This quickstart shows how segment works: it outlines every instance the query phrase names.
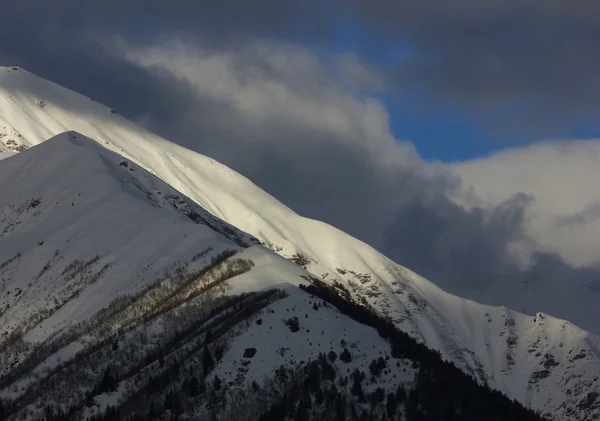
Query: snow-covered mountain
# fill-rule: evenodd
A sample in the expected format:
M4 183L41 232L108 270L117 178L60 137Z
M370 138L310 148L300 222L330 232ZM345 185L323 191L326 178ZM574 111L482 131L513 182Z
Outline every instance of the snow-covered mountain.
M351 416L395 418L396 414L408 414L418 384L427 385L420 370L435 371L437 367L427 360L427 350L410 354L410 341L400 348L363 320L361 324L298 285L320 282L303 268L265 248L252 237L224 223L140 167L78 133L68 131L3 162L0 171L1 208L0 263L2 302L0 315L0 419L62 420L69 419L204 419L253 420L264 416L282 420L279 407L292 399L301 401L282 410L294 419L318 419L329 419L334 402ZM471 379L470 392L460 392L478 403L472 388L480 388ZM519 409L529 420L538 418ZM513 406L507 398L503 406Z
M221 222L165 184L137 166L108 151L101 153L96 151L103 148L93 141L71 132L60 135L27 153L5 161L0 169L1 208L2 288L6 298L0 311L2 336L6 337L25 332L24 340L43 341L106 307L116 298L143 288L148 279L162 277L166 270L181 261L191 260L196 253L211 249L201 257L209 259L226 250L237 251L258 241Z
M2 154L27 151L0 162L0 230L0 275L3 279L0 313L2 341L3 397L23 399L35 408L35 387L43 376L90 345L99 346L134 325L127 335L150 331L149 343L173 329L171 323L191 328L193 318L180 310L176 317L169 316L182 306L198 311L209 299L215 307L233 293L251 294L244 299L261 302L262 321L272 323L267 315L289 310L311 320L305 330L321 329L325 338L340 337L340 330L363 329L349 319L341 326L333 322L338 315L332 312L324 319L308 318L312 298L288 286L286 299L269 290L284 284L297 285L312 278L323 280L351 298L371 306L405 331L485 384L556 420L600 418L600 367L598 337L567 322L544 314L527 315L502 307L486 306L446 293L427 280L387 259L373 248L324 223L303 218L235 172L213 160L169 142L141 128L94 101L17 68L0 68L0 149ZM275 371L278 362L305 359L309 353L329 352L331 344L309 335L275 355L261 356L268 351L255 347L260 360L239 360L239 353L257 332L254 325L231 344L216 372L226 379L232 366L242 373L243 384L265 373L265 364ZM391 388L410 383L411 372L389 370ZM373 358L364 348L378 337L365 333L357 347L365 365ZM200 293L215 281L219 286L210 297ZM295 265L258 245L254 237ZM293 335L284 342L299 340Z
M341 346L339 341L352 340L354 357L344 368L368 371L368 365L390 346L372 329L359 324L325 306L315 311L312 306L318 302L294 286L309 277L305 270L259 245L257 240L219 220L140 167L79 134L70 131L4 162L0 170L2 222L1 244L2 304L0 311L0 361L1 397L11 403L11 411L27 418L48 417L46 406L78 409L86 418L101 413L120 399L135 400L136 382L150 381L135 366L154 355L158 367L171 366L174 362L191 368L211 344L213 351L223 353L213 374L242 390L255 383L259 387L290 359L306 362ZM391 391L414 380L415 370L409 360L391 367L364 391L384 386ZM109 366L117 388L113 391L102 377ZM264 312L259 324L236 326L258 316L257 311ZM235 320L237 307L253 310ZM155 353L169 343L170 353L161 357ZM96 404L85 406L86 393L92 393ZM268 332L272 342L252 339ZM226 338L239 332L244 334L230 344ZM254 352L256 364L249 366L248 352ZM195 341L201 340L203 346L194 351ZM65 365L78 368L76 377ZM222 413L236 412L236 407L227 408ZM209 340L206 334L210 327L214 333ZM178 331L181 343L173 344ZM95 375L82 374L86 367ZM256 406L257 417L264 408ZM289 329L296 322L298 330ZM232 323L227 330L221 326Z

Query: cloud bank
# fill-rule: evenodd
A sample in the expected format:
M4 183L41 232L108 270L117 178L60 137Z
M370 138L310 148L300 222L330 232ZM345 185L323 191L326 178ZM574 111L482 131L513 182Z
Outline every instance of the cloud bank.
M596 2L582 0L575 8L557 0L483 3L475 0L406 2L297 2L262 0L250 3L235 1L203 2L125 1L84 2L65 0L50 3L31 0L8 4L0 30L0 62L19 65L104 103L171 140L219 160L242 173L301 214L326 221L375 246L391 258L425 276L452 293L531 312L542 311L585 324L596 305L600 280L595 266L600 257L598 173L598 142L551 142L505 152L484 159L450 165L422 161L409 139L395 139L381 92L397 94L421 110L456 102L498 129L560 133L559 129L596 113L600 90L595 74L600 72L600 56L594 42L600 19ZM364 32L367 46L335 54L336 25L342 17Z
M349 38L354 39L353 46L360 54L378 62L384 69L388 92L396 92L400 98L411 98L407 105L425 110L445 104L458 104L480 118L485 124L505 133L528 131L552 135L573 124L584 122L599 128L596 117L600 107L600 53L597 42L600 25L600 4L594 0L580 0L576 3L559 0L506 0L491 2L472 0L425 0L417 2L404 0L295 1L257 0L250 2L231 0L211 1L183 0L173 4L159 0L106 0L99 2L71 0L22 0L3 4L3 23L0 29L3 44L0 50L0 61L18 62L37 73L41 70L53 80L60 78L82 87L87 86L74 69L82 66L102 84L112 84L117 63L108 63L93 41L108 34L117 34L141 45L148 45L170 36L184 37L194 44L203 43L205 47L215 49L250 38L266 38L298 41L325 49L338 48ZM341 22L350 27L351 34L340 35Z
M446 290L482 301L513 306L530 312L543 311L560 316L587 318L585 312L575 315L565 312L565 303L555 297L571 297L581 310L590 299L589 292L600 286L598 272L593 268L599 257L595 194L591 194L598 169L600 142L545 143L504 152L484 159L450 165L422 161L410 142L393 138L385 105L376 97L380 75L357 62L336 56L318 59L310 50L289 43L253 42L216 52L173 41L142 49L120 43L112 51L129 62L188 87L186 91L195 98L180 120L178 139L240 171L304 216L322 219L371 244L395 260L434 280ZM348 73L361 75L350 90L346 89ZM565 294L565 287L577 291ZM533 299L539 308L529 307Z

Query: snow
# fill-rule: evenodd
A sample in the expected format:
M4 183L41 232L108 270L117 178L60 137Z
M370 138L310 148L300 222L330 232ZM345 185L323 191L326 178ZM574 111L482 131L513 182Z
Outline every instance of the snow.
M8 151L0 151L0 160L2 160L7 158L11 156L16 154L16 152Z
M376 358L390 356L390 345L379 336L375 329L357 323L328 305L323 307L323 301L296 288L288 289L289 296L270 305L258 317L260 324L254 323L236 339L215 370L215 375L225 379L229 379L242 388L250 386L254 380L260 385L267 378L272 378L277 368L281 366L298 366L303 362L315 360L319 354L334 351L337 356L335 363L341 373L353 372L357 368L365 373L369 373L369 364ZM366 390L371 391L377 387L381 387L387 390L395 390L399 384L407 384L413 381L415 376L415 369L410 367L410 361L404 359L397 367L395 359L390 359L390 372L377 379L377 383L372 384ZM293 332L282 321L298 316L300 330ZM345 347L350 351L353 360L349 363L344 363L339 358ZM248 348L255 348L257 352L252 358L243 358L244 351ZM317 310L312 309L316 302L319 306ZM348 344L342 345L342 340Z
M195 254L212 246L214 254L226 249L241 249L238 245L204 225L197 224L172 207L157 205L159 198L152 202L137 185L142 185L158 197L177 193L140 168L134 171L119 164L123 159L75 133L66 133L24 153L3 162L0 168L0 220L4 229L0 234L0 262L7 262L18 253L19 257L13 264L6 265L0 272L5 280L0 287L10 306L0 314L1 331L10 333L41 309L55 307L54 298L69 294L68 287L75 289L79 279L84 287L75 300L69 300L32 329L25 328L25 340L40 343L68 326L87 319L119 296L132 293L163 275L169 265L190 259ZM93 261L96 255L101 257L68 281L68 266L77 261ZM86 284L85 277L100 274L106 265L105 273L96 281ZM27 206L33 199L40 204ZM152 268L142 270L149 261Z
M307 284L306 280L301 277L309 275L305 271L297 265L287 260L283 259L278 255L271 251L260 246L256 246L245 249L237 255L239 258L252 260L255 265L252 270L236 277L231 281L232 289L228 292L231 294L246 292L254 292L269 288L275 287L286 290L291 286L296 286L302 283Z
M28 340L40 341L70 324L89 317L117 296L137 290L160 275L167 266L186 259L211 245L216 250L240 247L203 225L196 224L160 198L170 188L149 175L154 175L215 216L261 240L287 258L299 253L311 259L307 269L316 277L343 284L356 298L362 297L381 313L391 316L398 326L479 379L525 404L566 421L569 408L576 410L584 392L567 394L566 390L600 390L599 338L588 326L597 326L600 310L583 316L577 305L560 306L561 302L576 303L576 298L590 300L595 297L568 296L569 291L555 298L557 308L582 323L588 331L550 315L539 317L536 296L545 291L522 291L529 315L502 307L487 306L446 293L431 282L392 261L364 243L325 223L301 217L238 173L213 160L158 137L98 103L18 68L0 68L0 142L6 150L32 149L0 162L1 219L13 224L13 231L0 235L0 264L20 252L22 262L32 262L14 269L3 288L9 291L11 308L0 317L2 328L9 330L27 318L50 297L55 284L31 281L58 249L60 261L53 270L55 275L74 259L102 257L98 265L111 264L105 277L93 284L27 335ZM302 269L257 246L241 252L257 264L253 270L232 281L233 292L254 291L287 283L295 285L301 282ZM39 196L42 201L40 216L33 209L16 216L8 205L16 208ZM548 354L560 365L552 366L547 376L536 382L534 373L542 370ZM137 175L137 182L151 193L155 207L136 186ZM119 166L121 160L130 162L135 171ZM152 261L152 270L141 275L143 266ZM63 132L71 132L49 142L44 141ZM515 291L506 291L507 305ZM108 154L99 145L124 157ZM587 357L573 360L583 350ZM81 134L97 143L80 140ZM25 292L15 297L17 287Z

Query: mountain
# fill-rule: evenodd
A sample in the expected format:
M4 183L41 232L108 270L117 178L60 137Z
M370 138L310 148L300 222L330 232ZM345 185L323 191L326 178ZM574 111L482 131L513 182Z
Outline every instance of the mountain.
M89 334L90 324L123 313L149 311L154 319L184 305L195 309L203 305L188 303L188 298L204 300L201 286L189 280L231 264L226 288L211 299L226 300L235 293L250 294L246 299L260 301L262 311L283 311L270 307L270 287L287 291L289 303L299 300L293 317L308 318L311 299L280 284L325 283L349 299L375 310L380 315L484 384L555 420L600 418L598 336L564 321L542 313L528 315L503 307L487 306L445 293L434 284L386 258L371 247L326 224L301 217L237 173L215 161L167 141L143 129L100 104L18 68L0 68L0 140L5 151L24 152L0 162L3 219L1 229L7 231L0 239L0 276L12 283L3 299L2 329L17 347L2 354L5 379L0 397L12 398L28 391L21 374L32 371L34 377L68 360L95 341L106 342L131 322L128 315L107 332ZM261 360L261 376L267 363L307 360L306 352L320 353L313 336L306 338L310 346L289 357L283 345L280 356ZM149 331L170 332L160 320L159 326L139 324ZM247 341L227 345L236 356ZM323 336L339 339L341 328L335 327ZM358 331L360 325L348 319L346 332ZM176 317L177 324L184 327L194 319ZM256 360L236 368L248 373ZM254 243L255 239L296 265ZM151 306L142 304L151 291ZM240 335L258 335L251 328ZM19 168L36 168L30 172L21 172ZM44 142L63 131L68 133ZM134 305L140 299L143 311ZM23 352L35 356L25 360ZM63 175L64 168L75 169ZM318 326L329 324L319 319Z
M496 405L493 416L513 415L525 420L540 420L537 416L477 383L401 332L388 321L336 293L300 267L258 244L256 239L219 220L139 166L78 133L66 132L4 161L0 167L1 215L0 253L1 301L0 314L0 418L42 420L205 419L215 417L231 420L274 419L312 419L326 419L334 406L336 414L348 412L349 417L382 417L394 419L396 412L414 420L420 403L425 403L432 416L449 404L474 417L491 412L477 403L483 400ZM436 396L430 391L443 386L436 380L463 385L454 392Z

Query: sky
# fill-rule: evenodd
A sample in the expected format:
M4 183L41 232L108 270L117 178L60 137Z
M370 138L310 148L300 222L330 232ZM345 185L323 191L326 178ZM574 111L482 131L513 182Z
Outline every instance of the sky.
M285 1L261 0L245 7L231 0L218 7L206 2L181 1L171 11L157 1L106 1L101 5L71 0L59 0L51 7L38 0L28 0L9 5L2 34L8 41L0 53L6 65L16 61L50 77L67 81L83 90L95 91L65 75L61 77L59 59L65 64L81 53L85 61L92 62L93 37L117 34L139 44L151 43L165 37L185 36L193 43L201 39L214 45L230 43L245 37L285 40L303 45L323 55L352 51L385 76L386 88L379 95L387 106L392 130L397 138L410 140L425 159L451 161L471 159L511 146L556 138L586 138L600 135L597 116L600 87L595 72L600 66L595 42L598 30L597 5L591 0L585 0L576 8L557 0L499 1L483 6L472 0L461 0L450 5L441 0L426 0L417 5L407 1L376 0L372 2L350 1L307 2L301 6ZM78 33L74 40L67 33Z
M299 213L327 222L370 244L393 259L427 277L451 292L480 291L499 283L536 284L557 292L566 285L586 290L600 288L598 265L600 258L600 106L600 3L594 0L500 0L486 3L479 0L369 0L306 0L205 1L113 0L96 1L66 0L24 0L3 5L0 32L0 64L16 65L99 101L171 141L214 158L235 169Z
M495 125L470 110L468 106L457 101L451 101L445 104L417 108L413 106L420 101L420 94L415 92L416 97L388 94L384 91L378 95L385 104L390 116L390 127L396 138L411 140L422 158L429 160L439 160L445 162L462 161L490 154L499 150L525 143L532 143L544 140L548 140L548 136L558 136L570 138L588 138L600 135L600 128L595 118L585 118L581 121L577 120L569 121L559 130L554 130L550 135L544 131L538 132L526 130L509 130L501 133ZM364 33L359 24L348 20L340 19L335 25L332 50L340 52L354 51L384 72L387 67L396 65L414 53L410 45L402 43L388 45L384 48L373 49L372 44L380 42L374 34ZM515 98L514 105L521 101Z

